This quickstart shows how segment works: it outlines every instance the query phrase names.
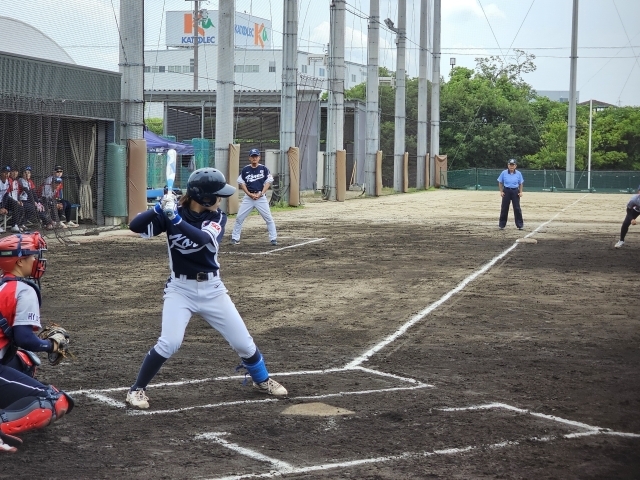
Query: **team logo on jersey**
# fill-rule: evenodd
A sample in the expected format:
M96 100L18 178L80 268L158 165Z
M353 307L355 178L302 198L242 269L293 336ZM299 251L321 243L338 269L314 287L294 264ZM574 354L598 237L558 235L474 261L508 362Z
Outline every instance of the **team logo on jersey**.
M211 251L215 253L216 252L215 248L212 244L200 245L192 241L182 234L177 234L175 235L169 235L169 247L170 249L174 248L182 254L192 254L198 252L206 247Z
M250 183L254 181L263 179L264 177L264 172L261 168L258 173L254 174L248 174L246 178L246 183Z

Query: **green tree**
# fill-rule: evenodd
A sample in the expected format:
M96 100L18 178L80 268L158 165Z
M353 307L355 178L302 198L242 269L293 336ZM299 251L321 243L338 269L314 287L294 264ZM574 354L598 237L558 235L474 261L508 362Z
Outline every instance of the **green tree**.
M161 135L163 134L163 119L161 118L149 118L145 119L145 124L151 132Z

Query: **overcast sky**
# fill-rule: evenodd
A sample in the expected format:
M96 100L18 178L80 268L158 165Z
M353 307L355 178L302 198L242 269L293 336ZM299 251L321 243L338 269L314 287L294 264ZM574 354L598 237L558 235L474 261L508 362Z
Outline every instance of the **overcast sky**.
M509 49L519 48L536 55L537 71L526 76L525 80L538 90L569 90L572 0L442 0L442 52L441 72L447 78L450 70L450 58L455 56L457 65L474 68L476 57L490 55L508 55ZM640 106L640 0L580 0L577 87L582 101L592 98L615 104ZM0 15L19 19L39 29L65 48L78 64L112 70L118 70L118 34L119 0L28 0L0 0ZM329 0L299 0L299 45L301 50L321 52L329 39ZM366 63L366 45L368 0L347 0L346 60ZM145 0L145 43L147 49L164 48L164 12L170 10L189 10L193 4L184 0ZM236 0L236 10L272 20L274 44L281 45L282 18L282 0ZM407 0L407 74L417 77L418 57L420 0ZM380 63L395 71L395 37L384 27L381 31ZM380 19L390 18L397 24L397 0L380 0ZM201 2L206 9L217 10L219 2L212 0Z

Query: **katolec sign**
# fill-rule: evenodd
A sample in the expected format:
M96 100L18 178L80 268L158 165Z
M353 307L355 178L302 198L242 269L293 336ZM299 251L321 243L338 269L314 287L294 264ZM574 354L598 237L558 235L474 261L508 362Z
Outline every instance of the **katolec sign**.
M234 26L235 46L240 48L263 49L271 49L271 21L243 13L236 12ZM194 38L194 19L193 12L185 11L167 11L166 16L166 45L174 47L186 47L193 46ZM197 20L198 32L198 45L204 45L218 44L218 10L204 11Z

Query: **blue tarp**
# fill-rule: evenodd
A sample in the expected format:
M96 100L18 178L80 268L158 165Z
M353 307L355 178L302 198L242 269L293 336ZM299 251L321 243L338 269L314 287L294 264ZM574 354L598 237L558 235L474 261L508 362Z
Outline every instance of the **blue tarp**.
M160 153L164 153L170 149L174 149L178 155L194 155L194 150L193 146L178 142L167 140L149 130L144 130L144 138L147 144L147 152Z

